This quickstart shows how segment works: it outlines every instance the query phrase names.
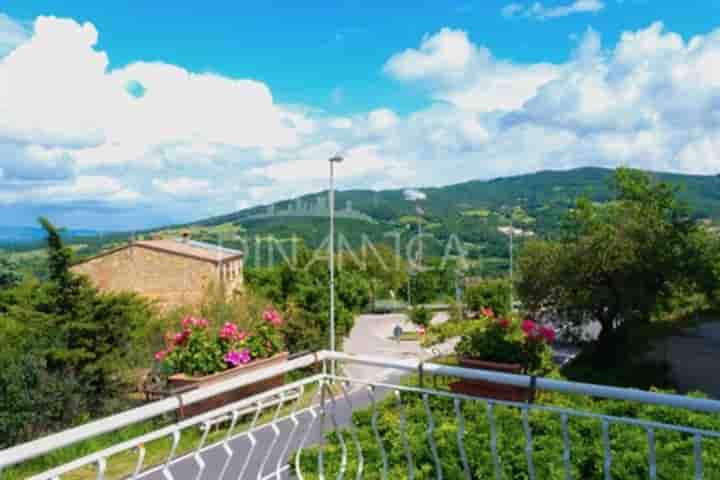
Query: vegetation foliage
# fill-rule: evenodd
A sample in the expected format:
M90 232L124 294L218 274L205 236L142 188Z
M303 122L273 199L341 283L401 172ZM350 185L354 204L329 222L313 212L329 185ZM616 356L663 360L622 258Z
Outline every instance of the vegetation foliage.
M581 328L593 320L601 326L597 345L605 354L627 348L639 327L650 322L677 292L695 292L712 295L718 283L714 268L718 264L717 239L692 219L685 204L679 199L678 189L667 183L654 181L646 173L622 168L617 170L612 180L613 200L605 204L597 204L581 197L567 217L562 235L553 240L534 240L527 243L519 260L520 279L517 283L517 290L525 306L536 313L551 313L570 325Z
M718 431L720 427L720 419L715 415L631 402L601 400L583 396L570 396L542 392L536 400L539 404L584 411L603 415L622 416ZM559 414L546 411L530 410L529 423L532 433L532 452L536 478L550 480L565 480L562 423ZM572 478L595 480L606 478L604 472L604 450L601 421L596 418L569 416L568 431L571 448L570 459ZM613 479L626 480L649 478L648 445L647 430L636 426L612 424L610 428L611 474ZM496 405L493 410L496 426L501 475L505 479L528 479L525 434L521 411L516 407ZM461 411L465 425L464 444L473 478L495 478L487 406L484 401L462 401ZM413 393L402 393L405 437L411 449L416 480L437 478L427 431L428 417L421 397ZM429 397L429 403L435 426L433 434L445 478L465 478L457 445L458 423L452 399L440 397ZM657 478L691 478L694 473L694 440L692 435L655 429ZM399 479L409 478L399 410L393 395L378 404L377 427L388 457L389 478ZM363 478L382 479L383 462L372 426L372 409L354 412L353 419L364 457ZM331 433L324 449L324 478L335 478L341 463L342 450L337 435ZM703 439L704 478L720 477L720 442L716 439ZM312 449L302 454L302 470L305 478L318 478L318 449ZM358 455L349 442L345 478L354 478L358 467ZM349 431L343 430L346 444L351 437Z
M100 293L83 278L75 275L69 270L72 253L61 241L58 231L47 220L40 220L48 235L48 281L27 278L17 286L0 290L0 342L3 346L0 356L0 431L0 446L8 446L58 428L80 422L86 418L100 415L113 409L117 394L123 388L135 357L133 332L153 312L150 304L131 293L108 294Z
M512 288L509 281L502 279L487 279L474 284L469 285L464 291L463 302L467 310L476 314L481 312L482 308L489 308L499 316L505 316L510 313L511 291Z

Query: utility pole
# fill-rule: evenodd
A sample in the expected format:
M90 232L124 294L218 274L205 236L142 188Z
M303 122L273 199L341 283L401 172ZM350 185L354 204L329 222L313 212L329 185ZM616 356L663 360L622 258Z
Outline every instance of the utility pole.
M329 221L330 225L329 250L330 294L330 350L334 353L336 349L335 330L335 255L334 239L335 235L334 228L334 214L335 206L334 163L340 163L344 160L339 156L335 156L329 159L330 173L329 206ZM331 360L331 375L335 376L335 361Z
M408 301L407 299L408 306L410 306L412 305L411 300L411 278L412 276L411 269L408 273L408 277L407 292L408 290L407 297Z
M513 215L513 210L511 210L510 215L510 228L509 251L509 260L510 262L509 267L510 289L510 311L513 312L514 311L513 302L513 290L514 286L513 281L513 238L514 234Z

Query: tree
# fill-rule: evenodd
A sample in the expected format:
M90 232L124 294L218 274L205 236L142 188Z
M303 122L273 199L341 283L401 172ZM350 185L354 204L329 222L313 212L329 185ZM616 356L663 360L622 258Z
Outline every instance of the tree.
M675 285L682 284L702 288L709 288L709 270L700 259L706 258L707 239L689 215L686 207L677 197L678 189L664 182L655 182L644 172L621 168L614 173L611 183L615 199L605 204L594 203L582 197L566 219L562 235L556 240L534 240L527 243L519 259L520 278L516 285L518 293L526 306L532 310L553 312L573 325L582 325L593 320L601 325L598 342L602 349L608 350L619 333L628 333L638 324L649 322L664 297L671 294Z
M509 281L502 279L491 279L489 280L484 280L476 284L468 286L465 290L464 295L464 302L468 311L479 313L482 308L491 308L496 315L503 316L508 314L510 310L511 288Z
M64 245L58 230L45 219L40 219L48 235L48 281L29 278L12 288L0 291L0 343L4 346L0 353L0 394L13 404L12 415L0 424L3 436L19 439L27 439L55 428L75 422L79 416L95 416L103 414L117 401L124 377L129 368L137 340L136 334L153 314L149 304L132 293L100 293L83 277L76 276L70 269L73 252Z
M303 248L298 251L296 263L287 262L278 266L260 270L248 269L248 285L258 293L266 296L284 310L287 323L285 331L287 344L289 351L317 350L327 348L329 344L329 273L326 259L322 253ZM338 268L336 272L335 305L335 316L336 336L338 348L342 345L342 341L350 332L354 324L354 314L369 303L370 284L366 274L356 268Z
M5 289L10 288L18 284L22 280L22 276L19 271L19 267L17 263L8 258L0 258L0 289Z

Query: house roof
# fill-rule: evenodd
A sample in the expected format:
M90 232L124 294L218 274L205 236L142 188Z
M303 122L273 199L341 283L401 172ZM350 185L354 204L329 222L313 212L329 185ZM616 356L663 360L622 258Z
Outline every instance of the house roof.
M217 263L238 259L243 256L243 252L239 250L231 249L193 240L175 239L162 239L160 240L145 240L133 242L133 245L160 251Z
M207 243L187 239L163 239L159 240L151 240L133 241L123 246L105 251L91 257L83 259L75 264L77 265L82 264L94 259L108 255L127 248L131 246L137 246L153 250L209 262L214 263L218 263L235 260L243 257L243 252L239 250L222 247Z

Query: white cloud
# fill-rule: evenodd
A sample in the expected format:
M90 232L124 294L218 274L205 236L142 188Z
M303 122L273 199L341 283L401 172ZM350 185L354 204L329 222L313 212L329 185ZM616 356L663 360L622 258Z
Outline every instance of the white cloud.
M57 206L63 204L78 204L93 205L99 208L126 206L133 205L142 198L140 194L117 179L112 177L87 175L89 176L78 176L71 181L52 185L36 186L18 191L7 191L1 200L7 203L17 203L35 205Z
M403 171L409 168L407 164L381 151L378 145L370 144L359 144L342 151L340 145L334 142L326 142L310 146L299 151L296 157L286 161L273 163L267 166L250 169L248 175L266 178L284 185L291 182L300 182L305 181L314 182L318 185L327 183L329 176L328 159L337 153L341 153L345 160L335 170L336 177L341 181L345 179L355 179L374 174L391 176L407 176Z
M328 126L331 128L345 130L351 128L353 124L351 119L342 117L332 119L328 122Z
M116 70L108 70L108 55L95 49L99 34L92 24L41 16L35 22L33 36L0 61L0 141L4 143L30 144L73 149L82 166L154 162L153 154L160 146L207 145L209 151L216 145L240 148L284 148L297 144L298 136L313 127L303 116L274 104L270 91L265 84L251 80L227 78L212 74L194 73L170 64L138 62ZM138 97L127 92L131 82L142 87L144 94Z
M433 98L451 103L461 108L467 108L478 111L508 110L517 108L534 95L538 87L546 83L558 75L558 67L551 64L517 65L511 62L496 59L487 48L473 44L465 31L444 28L436 34L424 37L419 49L408 49L401 53L393 55L387 62L384 68L391 76L404 82L417 82L429 89Z
M399 120L397 115L391 109L380 109L369 112L368 116L368 121L370 132L379 133L391 129L396 126Z
M577 0L568 4L551 7L545 6L541 2L537 1L526 6L519 3L512 3L505 6L502 10L502 15L509 18L516 17L525 17L540 20L544 20L572 15L580 13L596 13L604 9L606 4L601 0Z
M69 179L75 177L75 167L73 158L64 150L56 148L49 149L39 145L20 146L0 143L0 166L4 173L2 178L6 181L15 183L28 182L37 182Z
M166 194L180 198L194 199L195 198L205 198L211 195L214 190L211 186L208 180L185 177L178 177L164 180L156 178L152 180L152 185L159 191Z
M137 218L146 218L145 205L163 205L161 214L188 221L215 212L279 200L328 188L328 158L340 152L346 159L336 170L339 188L403 188L413 185L434 185L534 171L592 165L614 166L619 164L692 173L717 173L720 163L720 29L688 40L657 23L641 30L624 32L616 45L603 45L598 32L588 30L563 63L521 63L496 57L488 48L473 42L466 31L444 28L419 40L419 44L389 57L383 70L403 86L420 86L432 103L421 110L400 114L389 106L342 117L307 106L276 104L268 86L256 81L195 72L170 64L141 62L110 70L107 55L96 48L98 33L92 25L42 17L35 22L33 34L0 61L0 201L19 210L21 205L82 205L82 210L133 207Z
M106 195L89 188L89 181L108 188L107 179L127 180L148 193L157 192L142 171L163 172L164 177L224 175L232 164L235 175L273 158L279 150L292 150L305 142L301 139L315 133L315 121L301 109L276 104L267 85L253 80L229 78L210 73L196 73L177 66L159 62L137 62L121 68L110 69L108 55L96 47L99 35L93 24L52 17L37 17L31 31L23 35L16 22L0 15L0 49L12 39L12 51L0 59L0 163L3 185L13 184L12 198L31 203L42 197L34 185L41 181L56 195L57 204L75 201L74 191L97 192L103 203L124 202L141 194L129 189L115 191Z

